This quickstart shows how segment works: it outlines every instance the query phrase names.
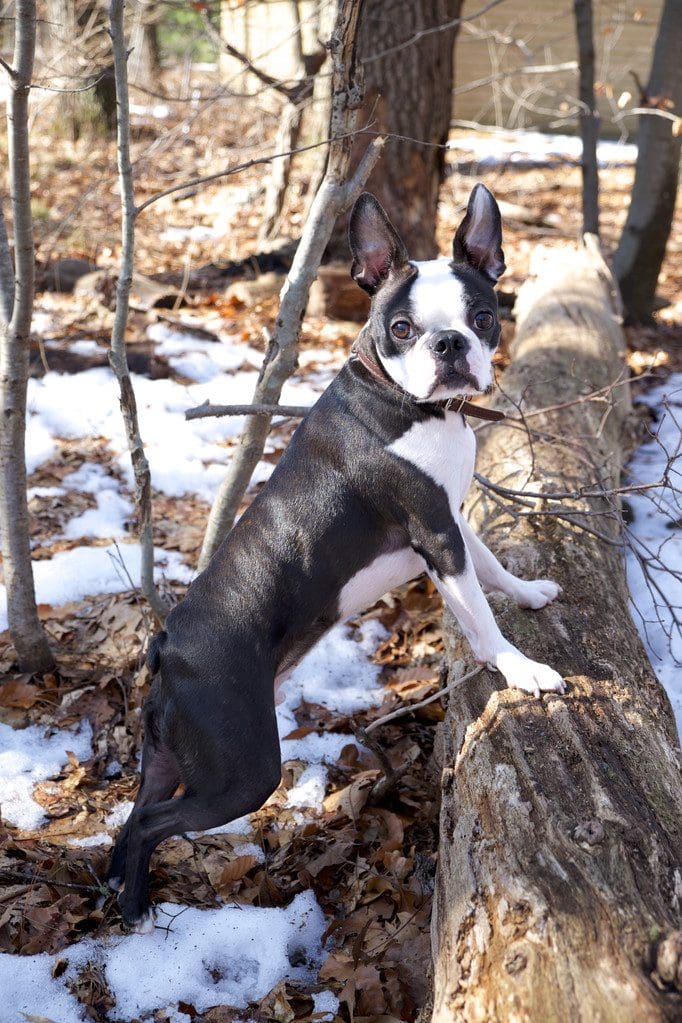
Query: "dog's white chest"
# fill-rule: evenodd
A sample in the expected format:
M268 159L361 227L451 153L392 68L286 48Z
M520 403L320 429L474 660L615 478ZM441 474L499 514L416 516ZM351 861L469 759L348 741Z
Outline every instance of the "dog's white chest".
M435 418L414 424L409 430L390 445L387 450L414 465L445 490L453 517L457 518L462 503L471 483L475 459L475 438L474 433L458 412L447 412L444 420Z

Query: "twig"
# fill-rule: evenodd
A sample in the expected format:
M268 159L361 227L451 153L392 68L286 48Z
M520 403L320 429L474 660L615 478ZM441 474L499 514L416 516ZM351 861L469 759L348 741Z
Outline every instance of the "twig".
M136 207L135 214L137 216L154 203L171 194L198 186L248 169L254 166L265 164L277 159L285 158L328 145L332 146L337 143L354 136L365 129L354 130L344 134L340 135L335 138L328 138L284 152L275 153L267 156L254 158L242 163L208 175L200 176L172 186L153 195Z
M483 671L484 666L482 665L462 676L452 683L440 689L435 693L418 702L403 706L372 722L364 730L365 734L369 734L376 729L397 718L402 717L426 706L458 688L463 684Z
M248 415L261 416L277 416L297 418L303 418L309 414L312 406L286 406L275 404L217 405L212 405L208 400L202 404L186 410L185 417L187 421L209 417L240 416Z
M108 889L100 885L86 885L69 882L58 881L49 877L33 873L10 870L0 866L0 875L5 881L28 885L43 884L78 891L88 894L108 894Z

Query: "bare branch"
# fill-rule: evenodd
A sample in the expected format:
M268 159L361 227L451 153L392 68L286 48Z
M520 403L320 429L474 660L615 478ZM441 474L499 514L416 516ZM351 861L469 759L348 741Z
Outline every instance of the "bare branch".
M217 405L212 405L208 401L200 405L186 410L185 417L187 421L204 418L215 417L255 415L253 416L276 416L296 418L303 418L308 415L312 406L284 406L276 404Z
M170 194L192 188L245 170L255 166L269 163L274 160L288 157L334 143L355 136L359 132L354 130L336 138L329 138L294 149L290 151L271 154L267 156L256 158L212 174L198 177L170 187L152 196L140 204L135 210L135 214L138 215L151 205Z

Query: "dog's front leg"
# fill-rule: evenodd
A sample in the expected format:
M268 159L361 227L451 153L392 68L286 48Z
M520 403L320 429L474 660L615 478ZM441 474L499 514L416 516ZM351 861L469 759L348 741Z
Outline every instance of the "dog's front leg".
M522 608L540 609L555 600L561 594L561 587L555 582L549 579L525 580L518 578L504 568L493 554L480 539L472 528L465 520L461 518L460 525L463 537L479 581L486 590L495 590L504 593L513 599Z
M529 659L502 636L477 577L472 558L458 524L454 524L444 531L427 535L421 530L415 545L426 561L429 574L449 608L455 616L479 663L487 663L501 672L510 688L521 689L538 697L542 691L564 692L565 684L561 676L549 666Z

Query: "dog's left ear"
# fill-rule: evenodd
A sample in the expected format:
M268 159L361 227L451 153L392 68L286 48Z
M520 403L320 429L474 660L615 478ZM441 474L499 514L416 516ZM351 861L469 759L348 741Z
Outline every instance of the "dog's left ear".
M492 282L496 282L506 268L502 246L502 232L500 211L496 201L490 191L482 184L477 184L471 192L465 217L457 230L453 242L453 260L457 263L466 262L489 278Z

